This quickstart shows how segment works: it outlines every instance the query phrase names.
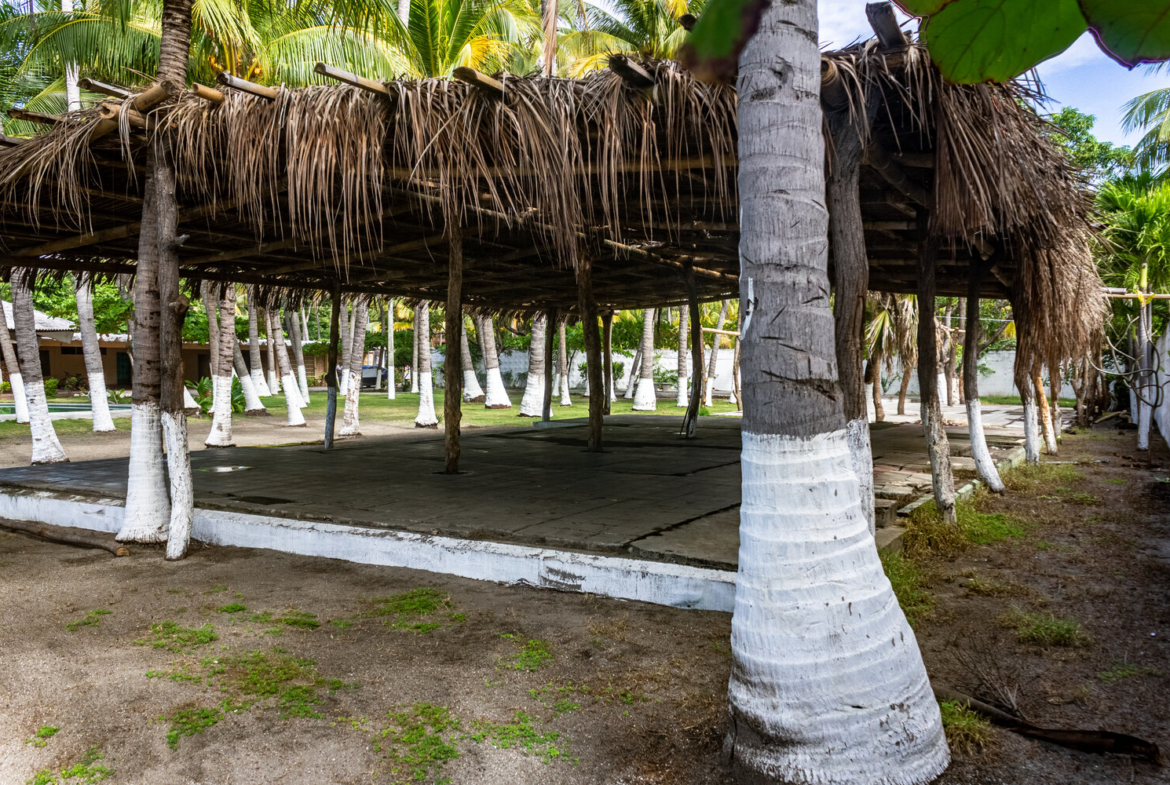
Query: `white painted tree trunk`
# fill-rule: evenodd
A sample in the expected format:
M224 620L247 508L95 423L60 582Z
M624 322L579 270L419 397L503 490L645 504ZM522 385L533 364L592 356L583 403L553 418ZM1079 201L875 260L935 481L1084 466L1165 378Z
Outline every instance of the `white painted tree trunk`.
M237 344L234 331L235 317L235 287L229 284L223 287L209 287L209 291L218 290L220 296L216 312L218 322L217 345L210 347L216 358L213 380L212 426L205 441L207 447L222 448L233 447L232 374L235 354L229 350ZM166 428L167 413L164 409L163 415L164 437ZM234 359L230 364L226 359L230 356ZM186 423L182 427L186 432Z
M627 378L623 396L626 399L632 399L637 389L637 381L640 375L642 362L642 355L641 346L639 346L632 359L629 374Z
M395 333L395 302L392 297L387 303L388 314L387 345L387 396L388 400L394 400L396 396L395 353L394 337Z
M641 348L642 364L637 382L633 406L634 411L655 411L657 400L653 376L655 363L654 346L655 309L647 308L644 312L643 332Z
M105 383L101 352L95 325L93 306L93 297L88 279L80 274L75 274L75 289L79 328L89 389L89 393L94 432L108 432L116 430L111 417Z
M852 469L858 480L860 503L871 535L876 534L876 518L871 440L868 420L863 417L847 422L845 434L850 449Z
M291 328L290 336L293 346L293 355L296 365L296 372L302 408L308 407L310 396L303 350L303 335L299 313L294 309L286 309Z
M270 397L273 393L268 387L263 370L262 356L258 336L258 311L255 302L255 286L248 288L247 298L249 353L249 374L255 390L260 397Z
M347 395L349 387L349 376L348 369L350 365L352 342L350 327L349 306L343 299L339 313L339 338L341 342L339 357L341 369L339 375L339 394L343 396Z
M722 339L722 335L718 333L713 333L712 348L706 375L705 386L705 405L709 407L713 405L713 393L718 371L718 360ZM715 328L720 330L724 329L730 302L724 299L721 304L720 314Z
M1032 400L1025 400L1024 405L1025 456L1027 464L1034 465L1039 464L1040 445L1038 415L1036 403Z
M466 320L465 318L461 328L460 343L463 379L463 402L484 402L487 397L479 382L475 372L467 336Z
M566 326L563 320L558 326L559 349L558 369L559 373L560 406L572 406L569 380L571 373L571 367L567 349Z
M994 493L1003 493L1005 488L989 450L983 428L981 416L981 403L977 398L973 400L968 398L966 405L968 420L969 438L978 476Z
M430 336L429 303L423 303L416 307L417 324L419 328L415 335L419 336L416 346L418 353L418 361L419 407L415 422L416 427L432 428L439 425L435 410L431 366L430 340L424 340L421 336Z
M741 358L743 373L742 495L739 559L731 637L730 728L724 753L740 783L826 785L921 785L944 771L949 758L939 712L915 639L884 573L864 515L838 387L827 271L828 214L825 205L823 114L819 99L820 67L815 0L788 0L768 6L739 60L738 85L741 300L744 310Z
M547 336L547 319L542 313L533 317L530 346L528 352L528 369L526 385L519 410L519 415L523 417L541 417L543 413L543 403L546 371L544 359L545 343Z
M511 400L503 383L499 367L499 362L492 320L488 315L479 319L477 326L485 366L486 388L485 408L494 409L501 409L512 408Z
M267 373L267 384L272 395L279 395L281 391L283 374L278 375L277 342L283 344L283 339L279 330L274 328L274 320L270 309L265 307L264 311L266 324L266 344L268 364Z
M183 387L183 391L184 409L190 413L197 414L201 413L201 408L198 403L193 397L187 387Z
M354 329L349 366L345 370L349 380L343 414L343 423L339 436L360 436L360 423L359 414L360 392L362 384L361 376L363 364L365 340L368 325L369 305L368 299L364 297L354 301L352 325Z
M267 414L266 408L259 397L245 363L240 349L233 335L233 364L236 375L240 380L245 399L245 416L263 415Z
M213 387L212 424L210 431L205 441L206 447L221 448L234 447L231 399L232 375L217 374L212 380Z
M688 383L690 359L689 354L689 309L685 306L678 307L679 315L678 327L679 331L677 361L678 391L676 401L676 407L685 408L689 405Z
M29 420L29 413L23 379L18 363L17 356L7 324L7 319L2 307L0 307L0 350L9 375L9 382L14 400L14 412L18 423L27 424Z
M122 527L115 539L122 541L159 543L167 540L170 512L167 474L163 456L161 410L155 401L131 403L131 431L126 504Z
M412 351L411 380L411 394L418 394L420 391L419 381L420 359L420 352L419 350L421 337L419 327L420 323L419 314L420 306L416 306L414 310L414 339Z
M40 364L39 341L35 326L35 312L32 299L31 279L35 274L35 270L18 270L11 279L13 322L15 329L16 346L28 409L32 444L31 461L32 465L64 462L68 460L61 446L49 415L48 404Z
M281 375L283 389L285 396L287 415L287 426L292 427L303 427L307 424L303 414L298 388L285 343L280 331L276 329L269 332L268 338L269 346L275 356L275 363L278 367ZM278 321L270 318L269 323L279 325Z
M179 560L185 556L189 543L194 514L193 483L188 453L188 430L185 416L173 416L170 412L162 412L162 426L167 456L171 511L166 551L166 560ZM228 374L229 386L232 377Z

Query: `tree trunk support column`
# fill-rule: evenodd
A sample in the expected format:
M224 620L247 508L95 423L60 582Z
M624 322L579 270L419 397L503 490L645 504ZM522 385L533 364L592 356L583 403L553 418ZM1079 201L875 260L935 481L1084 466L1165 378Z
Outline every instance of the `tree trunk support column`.
M972 446L972 455L980 478L994 493L1003 493L1005 488L988 448L981 420L981 404L978 391L978 367L979 345L981 340L980 303L981 284L990 264L973 261L970 267L962 361L963 391L968 417L969 438Z
M603 380L602 353L597 327L598 323L598 313L592 285L591 260L584 251L581 255L577 272L578 305L581 316L586 351L589 392L589 430L587 452L603 452L602 439L602 430L605 408L608 404L609 396L606 384Z
M553 362L554 352L553 341L556 331L557 309L551 308L547 310L546 321L546 341L544 349L545 373L542 412L542 422L548 422L551 418L551 412L553 389Z
M461 354L461 340L463 328L462 289L462 273L463 259L462 228L458 218L453 217L448 224L449 244L449 265L447 298L445 310L445 360L444 365L445 387L444 410L445 474L452 475L459 473L461 410L463 384Z
M331 311L328 350L328 364L326 376L327 392L327 402L325 422L324 445L326 449L332 448L334 440L334 430L337 406L338 384L337 368L338 360L338 350L337 346L340 330L340 308L344 306L341 302L340 283L335 282L332 289L331 298Z
M694 374L689 404L685 413L682 428L682 435L689 439L696 437L697 416L704 391L703 340L700 310L697 295L697 288L693 270L688 264L686 272L686 281L691 339L692 362Z
M917 268L919 317L918 332L918 374L921 400L920 411L931 466L934 495L938 511L945 521L957 525L953 476L949 453L949 445L943 422L938 386L938 352L935 316L936 258L939 240L928 235L929 214L920 208L917 219L919 247Z

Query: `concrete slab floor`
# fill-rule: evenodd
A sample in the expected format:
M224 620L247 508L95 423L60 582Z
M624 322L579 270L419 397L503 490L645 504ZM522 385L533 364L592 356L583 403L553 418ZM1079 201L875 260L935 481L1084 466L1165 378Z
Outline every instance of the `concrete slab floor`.
M197 506L201 508L530 545L550 545L557 548L735 570L737 562L738 534L740 419L707 417L700 420L698 440L679 438L680 416L611 416L604 429L604 454L587 453L585 424L552 429L520 428L469 430L462 435L461 475L443 476L443 433L428 430L374 438L338 441L334 451L315 445L204 450L191 453ZM872 432L877 496L897 500L929 491L930 477L921 426L915 423L875 423ZM126 458L0 470L0 490L5 486L106 498L125 498ZM1014 447L1018 441L1008 407L989 407L988 418L1002 434L991 438L993 449ZM951 428L953 453L970 452L961 429Z

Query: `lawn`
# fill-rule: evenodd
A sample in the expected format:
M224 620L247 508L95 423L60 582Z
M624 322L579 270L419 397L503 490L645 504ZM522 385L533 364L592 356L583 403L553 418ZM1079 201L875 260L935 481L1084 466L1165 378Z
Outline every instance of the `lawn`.
M995 405L1022 406L1022 401L1019 396L998 396L980 395L980 402L986 405ZM1076 404L1075 399L1064 398L1060 398L1059 403L1062 408L1069 409L1075 408Z

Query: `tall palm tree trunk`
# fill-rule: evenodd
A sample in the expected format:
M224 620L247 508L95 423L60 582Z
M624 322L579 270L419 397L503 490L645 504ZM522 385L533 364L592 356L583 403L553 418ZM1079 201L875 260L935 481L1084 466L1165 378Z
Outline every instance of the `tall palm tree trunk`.
M287 414L287 426L292 427L302 427L307 425L302 410L300 397L289 354L280 326L279 317L273 314L271 309L266 309L269 327L268 342L270 354L275 356L275 365L278 369L285 398ZM280 306L276 306L278 313Z
M145 181L138 257L133 287L134 316L131 335L134 360L132 391L131 432L126 501L122 526L116 539L125 542L159 543L166 541L171 514L167 474L163 452L163 430L160 404L161 380L159 331L160 323L160 304L158 282L159 253L158 248L157 176L153 164L153 155L148 155L151 165Z
M685 306L679 306L677 371L678 387L676 402L677 407L687 407L689 402L688 393L689 362L688 353L688 339L689 309Z
M420 354L419 350L421 337L420 332L419 305L414 308L414 341L412 351L411 380L411 393L415 394L419 394L419 364Z
M268 416L268 411L260 399L256 391L244 360L238 341L233 333L231 338L233 366L240 381L245 400L245 408L244 415L249 416Z
M307 407L310 400L308 383L303 348L303 338L300 317L297 310L289 308L286 311L286 317L289 323L289 333L293 348L293 356L296 366L296 375L302 404L302 408Z
M744 398L740 546L731 642L732 662L729 690L731 725L724 752L741 782L906 785L928 782L944 770L949 758L939 713L915 639L885 576L864 517L839 396L828 293L822 113L819 103L820 63L814 0L790 0L770 5L739 60L739 181L741 228L742 373Z
M339 360L341 368L339 395L348 395L349 381L349 375L348 370L350 365L352 349L352 321L350 311L350 303L343 301L340 312L341 355Z
M29 423L29 414L26 394L22 375L9 328L6 315L0 303L0 354L8 371L9 381L14 400L15 417L18 423Z
M538 417L542 416L545 382L545 343L547 336L547 319L544 313L533 316L528 357L528 369L526 385L519 410L519 417Z
M705 394L705 406L713 406L713 393L718 371L718 358L722 337L721 333L712 333L713 337L712 350L706 375ZM729 301L723 300L721 306L719 317L714 329L723 330L727 315L729 305Z
M569 378L571 373L566 338L566 323L562 320L558 326L558 344L559 348L558 365L560 400L560 406L572 406Z
M981 286L987 265L972 263L970 270L965 313L967 314L962 361L963 380L965 403L968 416L968 432L977 474L993 493L1004 493L1005 487L989 451L981 418L981 404L978 391L978 365L981 324L979 317L979 303Z
M654 354L655 309L647 307L644 311L641 347L642 363L634 397L633 410L638 411L655 411L657 400L653 375L655 363Z
M632 358L629 373L626 379L626 384L623 396L624 399L632 399L637 388L637 381L640 375L642 362L642 351L640 343Z
M234 329L236 296L234 284L223 284L220 292L217 317L216 344L211 348L215 361L213 365L213 423L204 444L208 447L224 448L234 446L233 434L232 387L232 372L234 367L236 340ZM211 284L208 288L208 294L215 291L217 285ZM249 378L248 387L252 386Z
M902 363L902 375L900 385L897 409L897 415L906 415L906 402L908 390L911 380L911 367L906 363Z
M365 339L368 326L369 297L359 296L354 302L353 320L354 334L349 367L345 369L349 379L343 415L343 423L340 436L360 436L359 407L360 392L362 385L362 374Z
M957 525L953 474L950 461L949 444L943 421L939 388L940 374L938 369L939 353L935 313L936 261L939 239L927 235L929 218L925 210L919 210L917 221L919 240L917 272L918 278L918 302L920 313L918 328L918 377L920 389L920 416L930 461L934 496L937 510L948 524Z
M506 409L512 406L509 396L503 383L499 367L499 358L495 338L493 322L491 316L482 316L477 324L481 350L483 354L487 387L486 391L485 408L492 409Z
M394 400L396 396L395 351L395 301L391 297L387 303L387 337L387 396L389 400Z
M418 353L418 361L419 407L415 422L416 427L425 428L437 428L438 422L435 410L431 358L429 303L424 302L416 306L417 327L416 338L416 346Z
M1051 411L1042 377L1038 372L1032 378L1039 418L1044 444L1044 451L1050 455L1057 455L1058 449L1055 437Z
M466 322L468 318L464 317L461 321L460 338L460 347L463 382L463 401L481 403L486 400L486 394L479 383L476 375L468 340Z
M250 375L254 388L260 397L269 397L274 393L269 389L264 372L258 334L258 311L256 303L256 286L251 286L247 292L248 330Z
M283 373L278 374L279 368L278 361L277 342L284 343L278 323L273 317L271 308L265 308L261 310L265 321L266 337L268 387L273 395L280 394L283 384Z
M213 299L212 294L213 283L203 280L200 284L200 298L203 304L208 323L209 337L208 345L211 376L214 380L218 368L219 322L219 298Z
M605 388L607 392L603 400L604 404L604 413L609 415L611 404L617 400L616 389L616 382L614 370L612 328L615 311L606 311L603 321L602 330L604 361L603 375Z
M50 417L40 362L39 342L36 331L32 292L35 270L23 268L13 273L11 281L13 318L19 360L29 412L32 447L31 463L35 465L63 462L68 460L57 437Z
M75 289L79 328L89 389L94 432L107 432L114 431L115 427L110 413L105 384L105 376L100 347L96 331L93 308L93 296L90 279L80 274L75 274Z

